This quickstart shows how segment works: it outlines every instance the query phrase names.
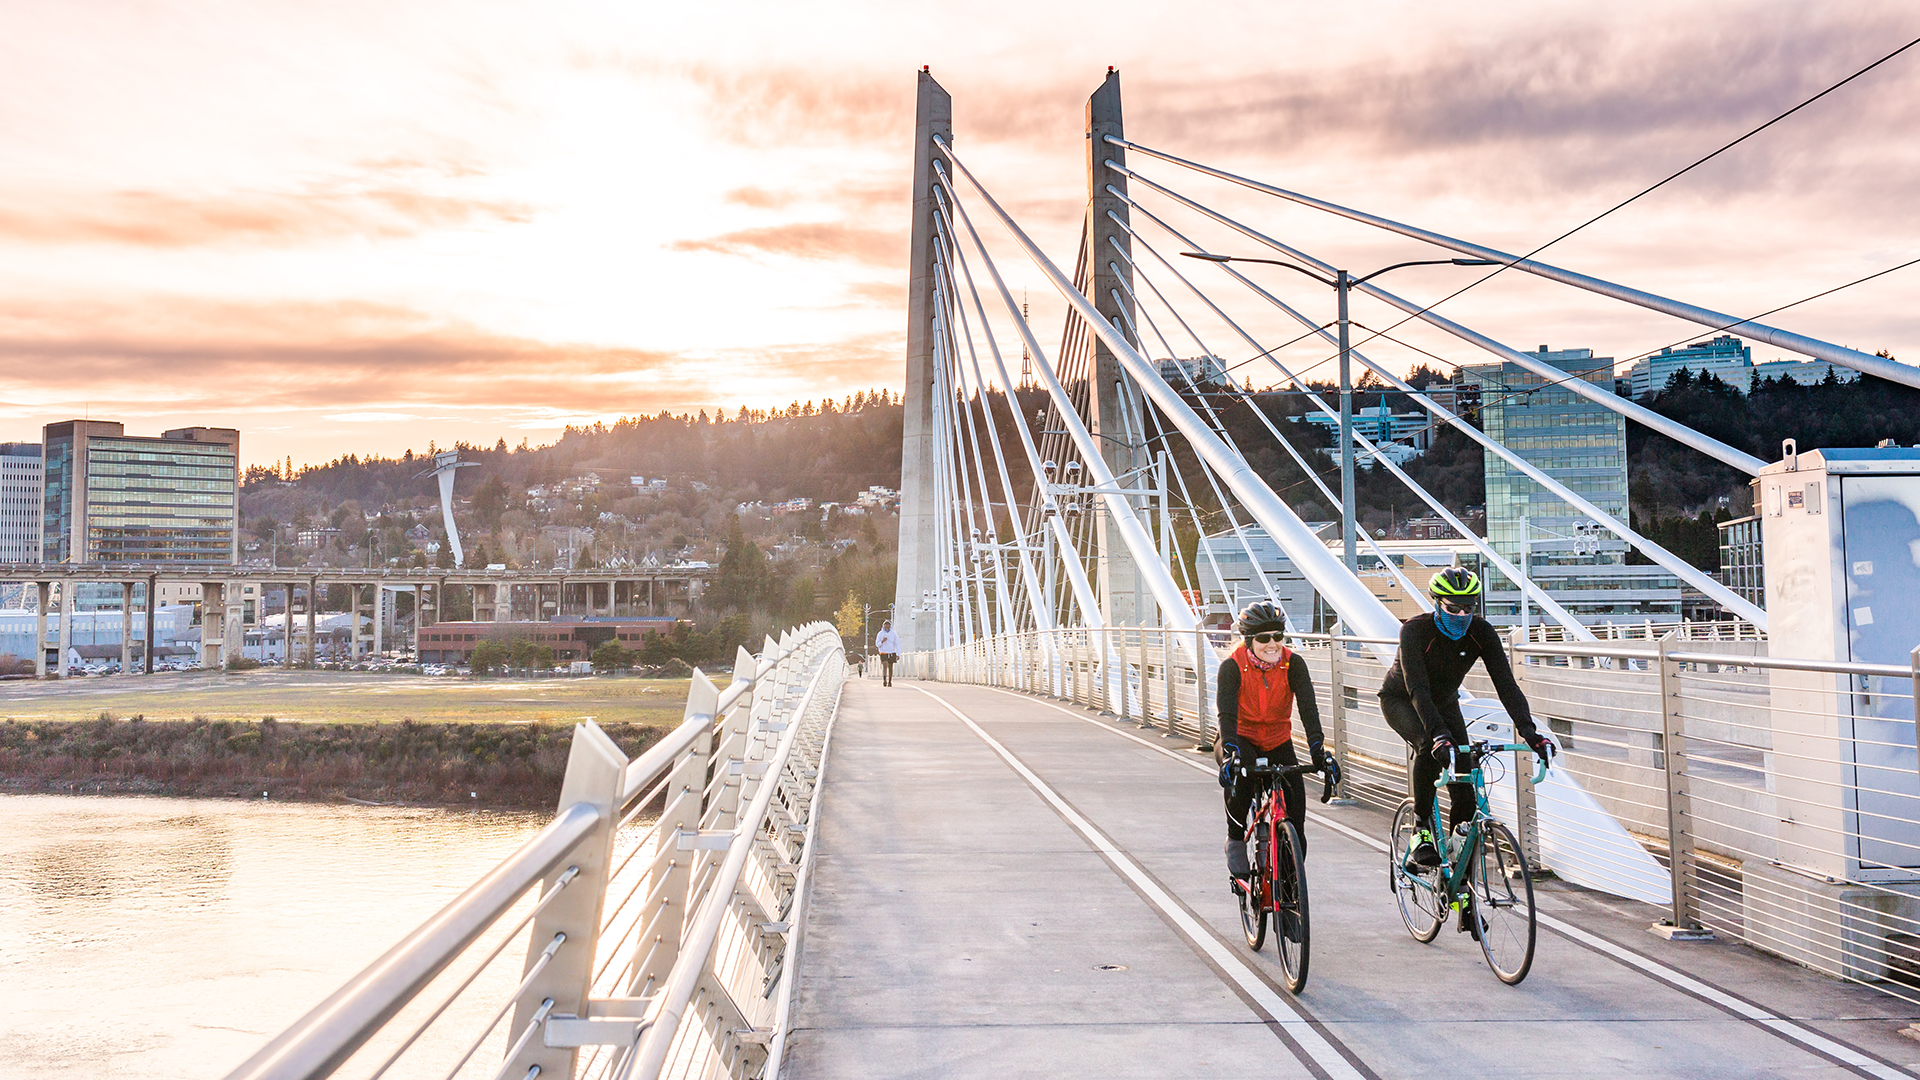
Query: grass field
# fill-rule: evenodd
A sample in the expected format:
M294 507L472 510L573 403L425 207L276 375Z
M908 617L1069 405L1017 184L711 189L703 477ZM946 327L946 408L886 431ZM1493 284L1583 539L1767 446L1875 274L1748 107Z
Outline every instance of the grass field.
M268 715L284 721L339 723L401 722L569 723L587 718L603 723L677 724L682 717L690 680L611 677L465 679L355 673L262 670L239 673L197 672L0 683L0 719L78 721L96 719L104 713L117 719L140 715L149 720L259 720ZM729 679L723 674L715 680L723 687Z

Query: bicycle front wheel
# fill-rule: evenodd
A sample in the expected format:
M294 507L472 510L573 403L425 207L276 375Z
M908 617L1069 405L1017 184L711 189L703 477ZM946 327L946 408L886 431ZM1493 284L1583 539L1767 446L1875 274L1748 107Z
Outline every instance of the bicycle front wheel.
M1481 825L1481 839L1469 868L1472 918L1478 919L1480 944L1489 966L1504 984L1515 985L1524 980L1530 969L1536 942L1536 921L1531 874L1513 834L1501 822L1487 821Z
M1411 851L1418 842L1420 826L1411 800L1405 800L1401 805L1395 817L1388 850L1390 884L1405 925L1413 939L1424 943L1431 942L1438 933L1449 907L1442 890L1440 869L1410 869Z
M1274 912L1275 934L1287 988L1291 993L1298 994L1306 985L1310 955L1310 928L1307 883L1304 862L1304 843L1298 827L1291 821L1281 820L1276 831L1274 878Z
M1246 833L1247 853L1252 872L1245 881L1236 882L1235 887L1245 939L1249 948L1257 952L1262 948L1266 936L1268 908L1271 902L1269 870L1272 844L1267 825L1266 798L1262 797L1249 809Z

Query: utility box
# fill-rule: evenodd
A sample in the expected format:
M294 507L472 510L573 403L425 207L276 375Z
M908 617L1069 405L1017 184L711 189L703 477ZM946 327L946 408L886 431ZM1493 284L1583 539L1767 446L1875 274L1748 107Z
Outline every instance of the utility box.
M1920 772L1916 768L1913 650L1920 645L1920 448L1828 449L1798 453L1789 440L1783 460L1764 469L1755 481L1762 536L1769 635L1773 655L1784 658L1900 666L1910 674L1886 677L1775 669L1770 672L1773 742L1769 765L1780 822L1778 858L1782 863L1820 875L1866 882L1920 882Z

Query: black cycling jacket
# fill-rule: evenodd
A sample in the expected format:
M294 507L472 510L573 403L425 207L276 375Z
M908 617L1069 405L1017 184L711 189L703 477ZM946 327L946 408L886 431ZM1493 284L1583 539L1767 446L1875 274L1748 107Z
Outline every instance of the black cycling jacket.
M1411 702L1424 726L1425 743L1445 731L1456 745L1467 746L1468 736L1457 702L1458 689L1476 660L1482 662L1521 741L1530 741L1537 732L1526 700L1515 680L1499 632L1485 619L1475 615L1466 634L1456 642L1440 632L1431 613L1424 613L1403 623L1398 654L1379 691L1381 698L1397 697ZM1399 732L1411 741L1409 732Z

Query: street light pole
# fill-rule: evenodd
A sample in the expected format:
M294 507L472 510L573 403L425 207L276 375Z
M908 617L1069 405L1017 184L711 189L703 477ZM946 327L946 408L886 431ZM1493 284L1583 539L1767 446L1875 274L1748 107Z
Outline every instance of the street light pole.
M1349 291L1352 281L1346 270L1335 270L1335 288L1337 292L1340 467L1343 559L1349 571L1357 572L1356 508L1355 503L1355 443L1353 438L1352 391L1350 372L1350 325L1348 305Z
M1473 266L1496 265L1495 260L1462 258L1407 261L1388 265L1356 279L1344 270L1335 270L1331 279L1297 263L1270 259L1232 256L1198 252L1180 252L1184 256L1216 263L1245 262L1281 266L1298 272L1334 289L1337 295L1340 465L1341 481L1341 528L1344 562L1350 572L1357 572L1357 514L1355 502L1355 446L1352 411L1350 323L1348 307L1349 292L1352 287L1392 270L1416 265L1444 265Z

